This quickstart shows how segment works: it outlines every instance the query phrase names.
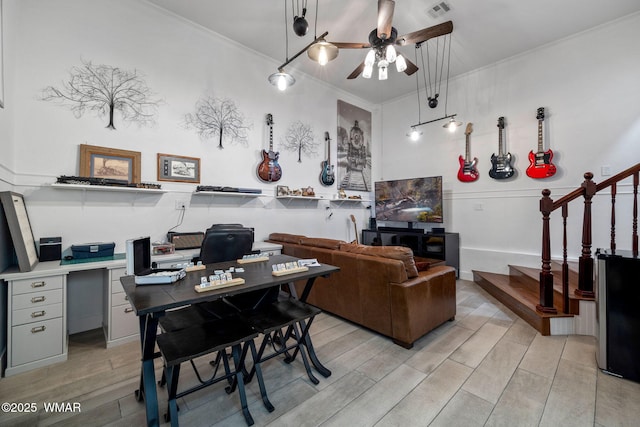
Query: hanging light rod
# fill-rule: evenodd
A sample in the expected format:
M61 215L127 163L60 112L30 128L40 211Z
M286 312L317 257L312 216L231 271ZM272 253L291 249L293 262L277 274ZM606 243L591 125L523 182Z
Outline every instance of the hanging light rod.
M317 37L310 43L297 53L289 59L284 63L277 68L280 70L282 69L294 60L303 53L307 51L310 47L328 35L328 32L325 31L323 34Z
M446 115L440 118L435 119L423 122L418 123L411 126L411 128L413 128L431 123L446 119L452 119L457 116L457 114L454 114L450 115Z

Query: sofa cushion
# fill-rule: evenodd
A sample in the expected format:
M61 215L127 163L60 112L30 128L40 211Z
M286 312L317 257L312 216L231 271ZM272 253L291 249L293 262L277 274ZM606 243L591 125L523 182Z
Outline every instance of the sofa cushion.
M327 249L331 249L336 250L340 248L341 244L346 244L346 241L324 238L313 238L305 237L300 240L300 244L306 246L310 246L322 248Z
M301 239L303 239L307 237L303 235L290 234L286 233L271 233L269 236L269 240L278 241L288 243L300 244Z
M418 271L415 264L412 251L410 248L401 246L371 246L359 244L344 243L339 246L340 251L355 253L386 258L399 260L403 262L405 267L406 273L408 278L413 278L418 276Z
M426 261L415 261L415 264L418 272L420 272L428 270L431 264L430 262Z

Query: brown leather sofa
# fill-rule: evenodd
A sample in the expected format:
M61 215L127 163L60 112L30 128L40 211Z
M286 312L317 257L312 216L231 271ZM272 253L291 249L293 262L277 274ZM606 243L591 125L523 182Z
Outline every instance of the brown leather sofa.
M392 338L395 343L410 349L416 340L448 320L453 320L456 313L456 287L455 268L443 265L424 266L425 262L419 263L422 271L418 271L411 249L397 246L370 246L347 243L339 240L309 237L283 233L272 233L267 241L283 245L282 253L300 258L315 258L320 262L340 267L340 272L333 274L328 278L318 278L308 298L308 302L328 312L339 316ZM296 283L297 292L301 293L304 283Z

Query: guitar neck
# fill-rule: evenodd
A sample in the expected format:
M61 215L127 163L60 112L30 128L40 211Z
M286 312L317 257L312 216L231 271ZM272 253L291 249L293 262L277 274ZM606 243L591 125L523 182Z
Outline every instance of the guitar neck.
M542 124L543 120L538 120L538 152L542 152L544 151L543 146L543 128Z
M499 155L500 157L504 156L503 146L503 142L502 129L499 129Z
M269 126L269 150L270 152L273 151L273 126L271 123Z
M471 157L470 154L470 146L469 148L470 142L470 136L468 135L466 135L465 150L465 161L468 162L469 162Z

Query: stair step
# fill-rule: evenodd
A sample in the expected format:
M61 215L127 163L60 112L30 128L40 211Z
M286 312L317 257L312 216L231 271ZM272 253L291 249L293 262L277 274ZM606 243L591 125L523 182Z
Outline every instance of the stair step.
M518 269L514 269L515 275L507 275L473 270L474 282L476 283L510 309L537 330L543 335L550 335L550 319L561 317L571 317L573 314L563 314L560 300L560 306L555 306L558 310L558 314L541 313L536 310L536 307L539 302L539 287L537 278L533 278L518 267Z

